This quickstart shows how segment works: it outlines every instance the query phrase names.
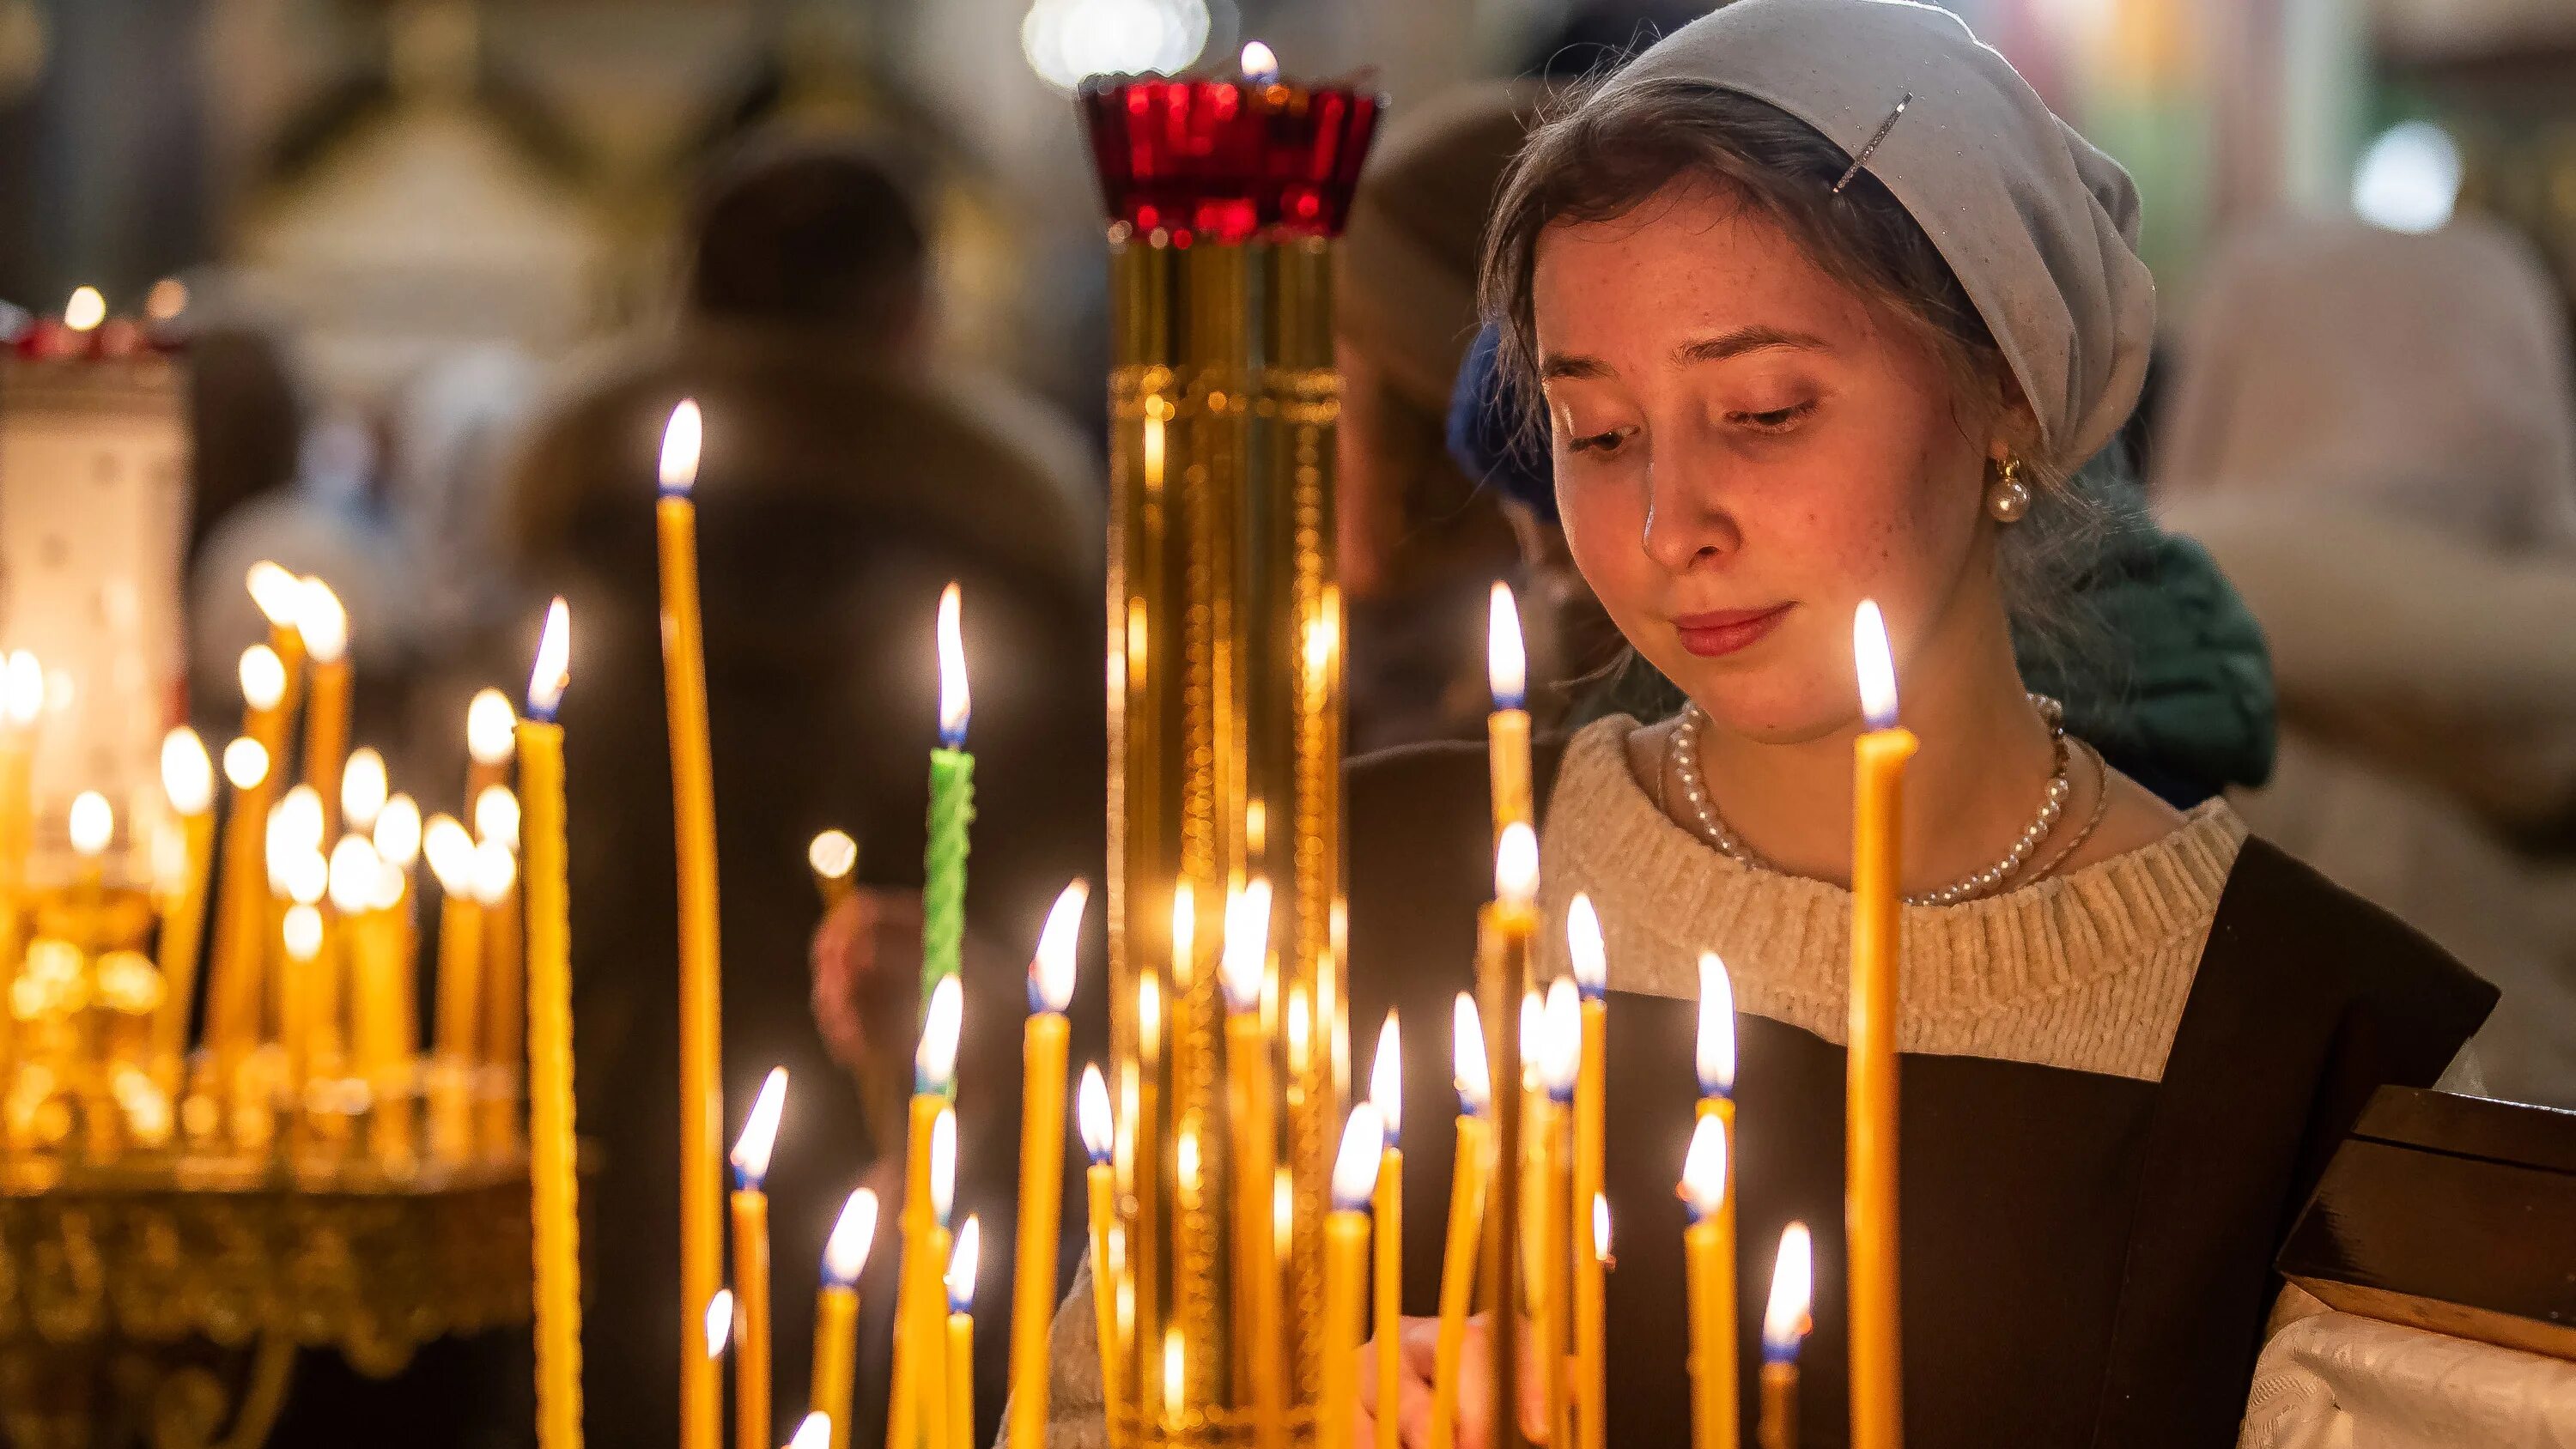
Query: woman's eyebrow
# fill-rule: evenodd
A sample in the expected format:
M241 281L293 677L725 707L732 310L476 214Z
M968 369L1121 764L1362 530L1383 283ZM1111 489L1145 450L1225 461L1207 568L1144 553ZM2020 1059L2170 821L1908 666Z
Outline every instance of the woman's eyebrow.
M1542 380L1567 379L1597 379L1615 376L1615 370L1600 358L1588 355L1552 353L1541 357L1539 372Z
M1779 348L1827 350L1829 344L1816 336L1764 325L1750 325L1715 336L1685 342L1674 349L1673 356L1676 363L1683 366L1729 359L1755 351Z

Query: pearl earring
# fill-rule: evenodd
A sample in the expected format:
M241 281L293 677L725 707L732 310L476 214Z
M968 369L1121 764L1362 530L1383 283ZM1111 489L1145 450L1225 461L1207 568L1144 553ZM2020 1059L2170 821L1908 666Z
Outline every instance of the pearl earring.
M1985 506L1990 515L2000 523L2011 524L2026 516L2032 503L2031 491L2021 478L2022 461L2016 456L2007 458L2000 466L1986 493Z

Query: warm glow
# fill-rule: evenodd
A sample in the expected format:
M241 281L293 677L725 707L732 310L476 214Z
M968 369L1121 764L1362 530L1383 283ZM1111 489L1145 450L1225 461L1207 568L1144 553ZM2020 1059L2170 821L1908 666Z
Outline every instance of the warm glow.
M1612 1237L1611 1218L1605 1194L1595 1192L1591 1206L1595 1260L1607 1265L1612 1259Z
M530 714L541 721L553 721L569 680L570 627L567 604L559 595L550 602L533 664L527 697Z
M1179 1421L1183 1411L1185 1382L1184 1377L1184 1340L1176 1324L1165 1329L1162 1357L1164 1411L1165 1421Z
M418 805L409 795L398 792L392 795L376 816L372 836L376 850L387 865L399 872L409 872L420 857L423 824Z
M334 591L318 577L307 576L301 581L302 597L297 613L297 628L304 640L309 654L317 663L333 664L345 657L349 637L349 621L344 607Z
M1077 1090L1077 1124L1086 1153L1094 1166L1108 1162L1114 1140L1112 1112L1105 1082L1095 1062L1084 1067Z
M1351 1110L1332 1171L1331 1190L1336 1207L1347 1212L1366 1208L1374 1192L1385 1141L1385 1124L1373 1104L1363 1103Z
M1495 710L1523 709L1526 698L1526 652L1516 601L1508 584L1498 581L1492 586L1489 613L1488 677Z
M1462 991L1456 997L1453 1021L1453 1076L1464 1114L1481 1116L1488 1108L1491 1096L1490 1073L1480 1015L1471 994Z
M268 752L255 740L245 736L232 739L225 748L222 761L225 778L237 790L249 790L256 787L266 778L268 770Z
M858 856L858 847L855 839L846 832L836 829L828 829L816 835L809 844L808 855L809 866L816 875L827 880L837 880L848 876L855 868Z
M942 741L951 750L962 746L971 713L971 697L962 642L961 597L958 585L952 582L943 589L939 602L935 629L939 674L939 730Z
M1279 73L1279 63L1271 47L1257 39L1246 43L1240 52L1239 64L1244 80L1257 84L1267 84L1277 80Z
M768 1170L783 1110L788 1075L784 1067L773 1067L766 1077L729 1158L743 1187L756 1192Z
M1778 1357L1794 1354L1799 1342L1811 1328L1810 1311L1812 1295L1812 1243L1808 1228L1801 1222L1792 1222L1783 1230L1763 1325L1763 1339L1766 1356Z
M801 1422L792 1436L786 1449L827 1449L831 1441L832 1423L828 1414L818 1410L809 1412Z
M1686 1155L1680 1191L1695 1221L1707 1218L1718 1210L1724 1200L1727 1172L1727 1144L1723 1125L1717 1116L1698 1117Z
M1194 1197L1200 1184L1202 1167L1200 1151L1196 1134L1185 1126L1177 1134L1175 1140L1175 1177L1186 1199Z
M461 899L472 899L477 850L470 834L454 817L441 813L431 817L422 830L422 847L441 888L448 896Z
M328 860L328 896L335 909L344 917L359 914L373 907L381 895L380 877L382 865L371 844L364 836L344 835L333 847Z
M957 1232L949 1263L943 1276L951 1314L963 1314L971 1312L974 1289L980 1258L980 1222L978 1216L970 1214Z
M957 1059L962 1021L962 987L957 976L948 974L936 983L924 1013L920 1039L916 1051L916 1092L946 1091L952 1080Z
M288 956L299 963L312 961L321 950L324 934L323 921L317 909L311 904L299 902L288 909L283 916L281 928L282 943Z
M1306 1068L1312 1046L1312 1015L1304 989L1298 986L1287 991L1282 1010L1282 1028L1289 1072L1301 1074Z
M929 1141L929 1197L935 1220L944 1225L949 1219L954 1200L957 1144L956 1118L954 1109L943 1105L934 1118Z
M495 784L482 789L473 803L474 827L479 840L495 842L513 851L518 850L520 843L521 809L513 791L507 785Z
M1505 903L1526 906L1534 901L1537 893L1539 862L1535 834L1527 823L1515 821L1505 826L1498 843L1496 859L1496 899Z
M106 319L107 309L102 295L95 287L84 285L76 288L70 295L63 312L63 319L66 326L75 331L87 332L96 328Z
M1284 1260L1288 1255L1295 1224L1295 1192L1291 1170L1285 1165L1274 1168L1272 1202L1273 1249L1277 1257Z
M386 766L380 753L371 747L360 747L350 753L344 764L340 790L341 813L344 820L353 830L370 830L389 798L389 783Z
M213 764L201 739L193 729L183 725L173 729L165 736L160 755L161 772L166 797L175 812L184 817L203 813L211 807L214 785Z
M263 712L277 708L284 696L286 685L284 666L276 653L267 644L254 644L244 651L240 659L238 674L244 702L250 709Z
M1699 959L1700 993L1696 1048L1696 1071L1702 1096L1730 1095L1736 1074L1736 1020L1730 974L1719 956L1712 952L1703 952Z
M145 308L146 315L156 322L170 322L185 312L189 303L189 290L178 277L163 277L155 282L147 293Z
M1853 647L1862 710L1872 729L1892 729L1898 722L1898 696L1891 651L1883 617L1874 600L1864 599L1856 610L1853 627Z
M274 808L271 825L284 841L298 848L319 852L323 846L324 814L319 792L306 783L289 789Z
M709 1359L719 1358L724 1352L731 1336L735 1299L731 1288L722 1288L717 1291L709 1301L704 1317L704 1333L706 1354Z
M666 425L660 450L658 472L660 488L666 494L688 494L693 487L699 466L703 435L703 415L694 400L683 399L673 410Z
M1185 990L1192 978L1195 924L1194 889L1188 881L1182 880L1174 886L1171 918L1172 966L1177 984Z
M6 655L5 690L0 690L0 708L5 708L8 724L22 728L33 724L42 711L45 695L45 677L41 663L31 651L15 650Z
M1388 1147L1400 1147L1402 1091L1401 1037L1397 1012L1390 1008L1381 1030L1372 1067L1369 1098L1380 1114L1386 1130Z
M500 689L487 687L473 695L467 714L466 733L469 756L478 764L495 768L511 760L515 750L516 713L507 696Z
M292 629L298 626L305 601L303 580L274 561L263 560L250 566L245 580L247 589L264 618L276 629Z
M486 841L475 847L473 881L475 900L486 908L501 905L510 895L517 881L517 861L515 855L500 841Z
M1272 891L1267 879L1255 876L1228 904L1220 968L1221 984L1229 1009L1238 1012L1258 1009L1267 963Z
M1571 967L1575 984L1585 998L1599 999L1606 991L1606 954L1602 930L1597 912L1587 893L1577 892L1568 904L1567 935Z
M114 810L104 795L96 791L83 791L75 798L70 807L68 825L71 845L82 856L96 857L105 851L112 837L114 826Z
M1553 1098L1562 1101L1570 1100L1579 1068L1581 1049L1581 1016L1578 992L1570 980L1560 977L1551 983L1546 996L1540 1066L1542 1083Z
M1031 1010L1061 1014L1067 1009L1074 991L1080 932L1089 891L1088 881L1077 879L1067 884L1052 906L1042 931L1030 970Z
M1139 1051L1149 1065L1159 1059L1162 1031L1162 993L1159 978L1148 973L1140 975L1137 988L1138 1008L1137 1016Z
M824 1257L826 1275L835 1283L844 1286L854 1283L864 1270L878 1225L879 1201L873 1190L862 1187L850 1194L827 1240Z
M272 861L272 883L283 881L286 896L296 904L314 906L327 897L329 882L329 867L327 859L318 849L291 848Z

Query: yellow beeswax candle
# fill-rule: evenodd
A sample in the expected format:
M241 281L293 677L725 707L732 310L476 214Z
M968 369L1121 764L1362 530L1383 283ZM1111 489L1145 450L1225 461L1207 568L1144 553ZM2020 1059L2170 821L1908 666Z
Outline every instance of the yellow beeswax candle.
M720 968L715 829L697 568L695 514L690 495L698 470L703 423L695 401L683 401L673 411L662 441L656 514L666 706L673 784L680 981L679 1026L681 1289L685 1309L709 1301L719 1285L723 1251L719 1228ZM681 1449L717 1449L722 1400L714 1365L685 1338L680 1353Z
M855 1336L859 1302L856 1284L866 1264L878 1224L879 1204L875 1192L863 1187L851 1193L827 1241L823 1263L823 1284L818 1293L808 1423L819 1415L828 1424L821 1449L848 1449L855 1368Z
M1902 1440L1899 1294L1897 1033L1900 1005L1900 902L1903 772L1918 743L1897 721L1896 680L1884 622L1874 601L1863 600L1854 620L1854 656L1868 729L1855 743L1847 1104L1847 1240L1853 1449L1896 1449Z
M432 1160L451 1168L471 1160L473 1144L472 1096L475 1067L480 1057L480 967L483 938L482 908L475 894L476 849L469 832L456 819L440 813L422 827L423 851L442 890L428 1119Z
M1456 999L1453 1028L1453 1073L1460 1101L1440 1287L1431 1424L1432 1444L1438 1449L1450 1449L1455 1440L1465 1326L1478 1274L1481 1232L1493 1146L1492 1128L1486 1116L1491 1098L1483 1030L1472 995L1461 992Z
M1716 1244L1704 1269L1709 1273L1707 1323L1721 1359L1732 1366L1739 1358L1737 1208L1735 1186L1735 1106L1732 1096L1736 1068L1735 1017L1730 975L1716 953L1703 952L1699 960L1700 991L1694 1065L1700 1091L1696 1118L1714 1124L1719 1137L1718 1165L1723 1179L1708 1229ZM1730 1371L1715 1391L1721 1394L1719 1444L1734 1449L1740 1437L1740 1394L1736 1376Z
M465 724L468 761L464 790L460 797L470 817L471 808L490 786L508 783L516 746L516 712L509 697L498 688L480 689L469 702Z
M1128 1392L1132 1386L1125 1337L1120 1331L1116 1287L1122 1267L1112 1250L1112 1234L1117 1222L1115 1170L1110 1157L1116 1139L1107 1087L1096 1064L1085 1065L1077 1095L1077 1122L1089 1163L1086 1174L1090 1268L1106 1417L1114 1443L1124 1443Z
M223 764L235 794L224 850L225 865L218 896L211 986L210 1031L228 1076L260 1034L263 1000L272 989L265 979L271 924L265 873L260 869L270 816L287 762L281 750L289 677L277 651L265 643L243 651L239 673L245 705L243 735L226 749Z
M557 597L550 606L531 675L528 719L517 726L518 746L527 811L527 1034L539 1437L542 1449L579 1449L582 1439L577 1155L570 1003L570 945L563 731L554 721L568 679L570 639L566 603Z
M1581 998L1579 1064L1574 1088L1570 1209L1576 1238L1572 1251L1574 1360L1573 1393L1577 1441L1582 1449L1606 1449L1605 1289L1602 1245L1595 1240L1592 1208L1603 1186L1605 1129L1606 954L1597 913L1588 896L1578 892L1570 900L1567 925L1572 976Z
M953 1203L956 1138L955 1112L942 1100L931 1132L930 1216L909 1288L916 1291L904 1331L916 1340L912 1385L919 1442L937 1449L950 1443L952 1401L950 1396L944 1340L945 1295L942 1277L954 1249L948 1222Z
M1080 929L1089 886L1078 879L1065 887L1049 913L1029 974L1030 1015L1024 1029L1023 1096L1016 1253L1010 1330L1008 1442L1012 1449L1042 1449L1049 1399L1048 1333L1056 1302L1055 1284L1061 1204L1068 1024L1065 1013L1074 991Z
M1399 1416L1393 1411L1392 1388L1402 1381L1401 1308L1403 1195L1402 1106L1402 1050L1398 1015L1391 1009L1383 1025L1372 1065L1370 1098L1385 1132L1373 1193L1374 1256L1372 1288L1372 1315L1381 1411L1373 1422L1375 1449L1399 1449Z
M1526 653L1516 602L1509 586L1499 581L1492 586L1489 615L1488 673L1493 706L1488 718L1491 795L1496 840L1510 824L1532 823L1530 756L1531 720L1526 708Z
M1760 1449L1798 1449L1799 1351L1810 1325L1809 1311L1812 1293L1812 1248L1808 1228L1794 1221L1783 1230L1763 1326L1764 1362L1761 1377L1762 1399L1759 1432Z
M306 647L311 669L305 724L305 780L323 793L323 820L326 839L338 832L337 796L348 748L351 677L348 616L334 592L319 578L308 576L302 580L303 596L298 618L298 631Z
M1572 1443L1574 1432L1572 1397L1567 1373L1573 1242L1569 1131L1572 1098L1579 1071L1582 1020L1574 983L1561 977L1551 983L1546 1000L1540 1074L1543 1095L1538 1116L1537 1145L1542 1279L1537 1301L1538 1365L1543 1375L1551 1444Z
M1226 1006L1225 1041L1235 1172L1233 1184L1236 1265L1235 1341L1246 1358L1256 1443L1270 1449L1285 1442L1286 1401L1276 1246L1274 1105L1270 1053L1271 1033L1260 1009L1268 968L1271 889L1266 879L1255 878L1229 903L1220 968Z
M973 1330L971 1313L975 1279L980 1258L980 1222L971 1214L959 1230L944 1277L948 1313L945 1318L946 1372L948 1391L948 1435L940 1449L975 1449L975 1417L973 1387Z
M1387 1131L1374 1105L1365 1102L1353 1110L1342 1137L1332 1176L1333 1209L1326 1218L1324 1232L1324 1312L1316 1442L1320 1449L1351 1449L1357 1410L1355 1383L1360 1351L1371 1225L1368 1208L1378 1183Z
M1726 1141L1717 1121L1704 1117L1697 1121L1685 1162L1680 1190L1692 1217L1684 1235L1686 1283L1690 1331L1690 1369L1694 1449L1715 1449L1735 1443L1738 1434L1735 1348L1716 1311L1731 1274L1723 1270L1723 1248L1716 1228L1716 1214L1727 1187Z
M1523 1154L1530 1073L1518 1026L1531 981L1531 949L1540 919L1535 904L1539 881L1537 844L1533 829L1517 822L1504 828L1496 852L1496 899L1479 914L1479 1009L1487 1034L1487 1055L1493 1074L1495 1172L1490 1226L1484 1236L1484 1301L1499 1306L1526 1301L1524 1257L1530 1246L1524 1234L1526 1187L1529 1177ZM1505 1445L1518 1442L1523 1325L1519 1314L1503 1310L1492 1315L1487 1343L1491 1421Z
M474 884L483 932L481 1055L476 1067L475 1136L479 1153L488 1160L507 1160L518 1155L517 1087L524 1042L525 1007L519 914L518 860L515 852L500 840L486 839L476 847Z
M184 1052L202 939L213 838L213 762L195 731L181 725L165 736L160 758L165 794L178 825L181 856L180 873L162 919L157 954L164 990L152 1023L152 1055L155 1073L165 1090L176 1090L178 1061Z
M915 1087L908 1114L905 1194L900 1222L901 1252L896 1321L907 1330L894 1342L887 1445L913 1445L923 1419L924 1359L935 1358L927 1345L909 1344L910 1332L922 1319L946 1253L930 1254L931 1233L945 1210L933 1211L940 1121L949 1114L948 1093L953 1081L962 1021L962 986L953 978L934 990L925 1008L915 1061Z
M763 1186L783 1109L787 1077L784 1067L769 1072L730 1156L738 1183L731 1199L735 1293L741 1324L735 1359L736 1449L768 1449L772 1428L770 1402L771 1335L768 1210Z
M32 847L33 823L32 769L37 727L45 701L45 678L41 662L28 650L11 651L0 671L0 891L14 904L26 885L26 867Z

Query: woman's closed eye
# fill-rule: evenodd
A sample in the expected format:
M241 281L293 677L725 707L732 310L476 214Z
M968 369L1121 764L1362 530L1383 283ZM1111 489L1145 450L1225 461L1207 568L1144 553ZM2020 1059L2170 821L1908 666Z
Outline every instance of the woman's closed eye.
M1818 401L1812 399L1778 408L1759 411L1731 411L1726 415L1729 422L1756 432L1777 433L1791 430L1816 410Z
M1569 438L1566 444L1567 451L1574 454L1606 455L1621 446L1632 429L1623 427L1587 434L1578 434Z

